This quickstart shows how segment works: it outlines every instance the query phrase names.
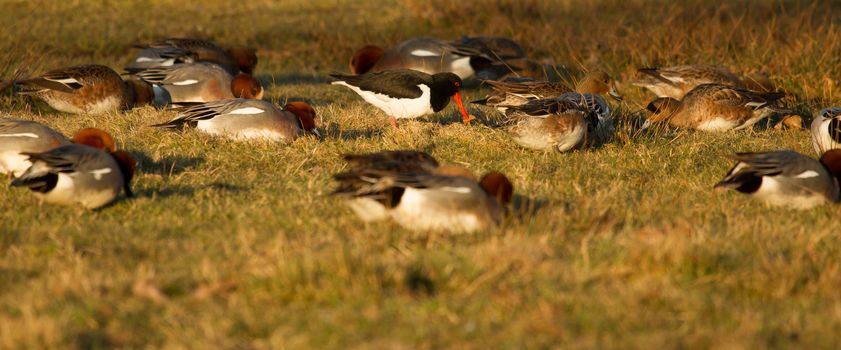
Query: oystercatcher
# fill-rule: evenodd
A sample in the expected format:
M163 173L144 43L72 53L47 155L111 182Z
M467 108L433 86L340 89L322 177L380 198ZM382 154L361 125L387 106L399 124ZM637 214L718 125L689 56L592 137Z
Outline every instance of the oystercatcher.
M358 94L367 102L382 110L389 116L392 127L397 128L397 118L415 118L440 111L448 105L450 97L454 98L462 115L464 123L469 125L471 119L463 105L459 91L463 81L454 73L439 73L431 75L422 72L406 69L400 69L357 75L330 74L337 80L331 84L344 85Z

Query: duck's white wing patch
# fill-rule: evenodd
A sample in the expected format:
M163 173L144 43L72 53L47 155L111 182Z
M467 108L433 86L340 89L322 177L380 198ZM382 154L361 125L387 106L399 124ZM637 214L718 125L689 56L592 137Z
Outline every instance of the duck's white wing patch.
M422 49L418 49L411 51L411 55L415 56L424 57L430 57L441 56L441 53L431 51Z
M23 137L34 138L38 138L40 137L36 134L32 133L15 133L13 134L0 134L0 137Z
M746 103L745 106L755 108L762 106L766 105L765 104L764 102L748 102L750 103Z
M809 178L818 177L819 175L820 174L815 171L811 170L807 170L795 176L797 178L806 179L804 178Z
M104 168L100 169L96 169L89 172L89 173L93 175L96 180L101 180L102 176L106 174L108 174L112 172L111 168Z
M138 63L153 62L157 62L161 60L159 59L147 57L139 57L134 61Z
M193 79L189 79L187 80L179 81L177 82L173 82L172 85L183 86L188 85L192 85L197 83L200 81Z
M466 194L471 192L471 189L468 187L456 187L444 186L439 188L440 190L450 192L461 193Z
M243 107L245 108L240 108L233 110L226 114L238 114L243 115L260 114L265 112L264 110L256 107Z
M661 73L661 76L666 79L672 82L677 83L683 83L686 81L682 76L673 74L665 73Z
M52 79L46 78L47 80L51 80L64 84L79 84L79 81L74 78L70 77L69 78L59 79Z

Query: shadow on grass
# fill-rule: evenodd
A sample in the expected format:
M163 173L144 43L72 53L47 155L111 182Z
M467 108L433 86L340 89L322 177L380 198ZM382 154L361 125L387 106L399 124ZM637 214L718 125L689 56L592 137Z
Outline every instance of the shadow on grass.
M522 195L514 194L511 203L511 215L518 220L525 220L536 215L540 210L550 204L550 202L544 199L532 199Z
M331 82L333 80L329 76L323 75L318 76L305 74L283 74L277 75L262 74L254 77L266 88L278 85L325 85Z
M200 186L182 186L178 185L172 186L166 186L162 188L150 187L152 188L144 188L134 193L136 197L161 198L165 198L175 196L193 196L197 193L206 190L210 190L228 193L237 193L245 191L248 189L247 187L226 183L218 182Z
M204 158L196 157L168 156L158 161L154 161L142 151L133 150L129 152L136 158L138 169L142 169L145 174L156 174L162 176L171 176L181 173L186 170L196 167L204 162Z
M364 129L360 130L350 129L340 129L339 124L332 123L325 129L325 139L338 138L345 141L350 140L369 139L382 134L384 129Z

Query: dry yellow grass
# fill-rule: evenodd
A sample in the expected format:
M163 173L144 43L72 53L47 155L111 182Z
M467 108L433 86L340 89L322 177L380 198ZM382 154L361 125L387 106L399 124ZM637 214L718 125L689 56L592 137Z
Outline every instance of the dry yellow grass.
M74 116L55 113L44 105L6 94L0 98L1 114L42 121L68 134L86 126L105 128L140 159L141 171L134 184L138 197L94 212L39 205L28 192L2 187L0 193L0 348L489 348L689 348L834 347L841 324L841 207L830 205L802 212L766 207L734 193L716 194L710 189L732 164L724 157L733 152L788 148L811 154L807 131L766 128L718 135L675 131L636 135L632 127L650 94L627 84L636 67L707 62L727 65L739 71L764 70L791 96L787 100L806 121L816 109L840 102L834 80L841 75L838 5L829 2L745 1L711 4L705 1L403 1L363 2L254 0L233 5L223 1L0 1L0 79L38 73L58 66L94 62L121 68L133 54L129 44L174 35L207 35L221 43L257 46L261 60L257 70L271 100L303 99L315 105L326 139L304 138L289 145L227 142L192 132L168 132L144 127L170 118L173 113L146 108L106 116ZM416 35L456 38L463 34L509 36L523 43L534 58L573 69L601 67L617 77L627 102L616 106L622 126L616 140L599 149L561 154L532 152L517 147L489 122L460 126L453 107L427 120L407 121L399 131L390 131L382 114L348 91L327 85L326 73L344 70L352 49L370 42L391 44ZM536 210L522 209L499 230L468 235L410 232L388 223L364 225L329 194L332 174L342 169L340 154L397 148L425 149L444 162L461 162L478 174L495 168L511 175L521 203L539 204ZM494 119L494 112L471 107L471 112ZM468 90L471 98L482 97L482 90Z

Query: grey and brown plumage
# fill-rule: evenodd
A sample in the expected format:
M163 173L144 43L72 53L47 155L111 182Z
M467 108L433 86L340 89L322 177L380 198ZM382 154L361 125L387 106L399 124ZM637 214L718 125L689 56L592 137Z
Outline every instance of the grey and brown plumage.
M81 114L85 113L98 114L128 109L140 105L152 103L151 98L153 94L151 85L135 81L123 81L119 74L105 66L92 64L62 68L50 71L38 77L16 81L19 94L34 96L43 100L56 110L68 113Z
M204 62L180 64L164 67L157 67L141 70L135 73L136 76L157 88L164 89L169 97L171 103L177 104L182 103L200 103L233 98L243 98L262 99L263 89L259 81L248 74L240 73L234 76L217 64Z
M509 180L501 173L491 172L477 182L469 171L461 167L445 165L439 167L437 161L426 153L409 151L387 151L368 155L346 155L352 168L333 177L339 184L334 194L346 198L349 205L363 221L376 221L390 219L408 229L459 232L468 232L490 228L500 222L503 211L502 206L510 202L513 188Z
M652 113L646 122L645 127L657 123L666 123L671 126L679 128L687 128L705 131L724 131L744 129L750 127L760 120L776 113L788 112L779 106L777 102L786 95L781 92L765 93L752 91L730 86L718 84L702 84L693 89L684 96L682 100L678 100L671 98L657 98L648 105L647 109Z
M652 68L640 68L638 78L633 84L649 89L659 97L668 97L676 99L680 99L687 93L696 87L703 84L718 84L736 87L754 91L767 92L772 92L774 88L773 84L767 76L761 73L755 73L749 74L742 78L725 67L712 65L683 65L679 66Z
M309 131L320 137L315 125L316 112L310 105L303 102L290 102L281 110L268 101L241 98L215 101L196 105L180 109L176 117L164 123L152 125L159 128L173 129L185 127L191 127L208 134L238 140L260 139L285 142L291 142Z
M584 76L573 88L563 83L538 80L526 77L508 77L499 81L487 80L482 82L495 90L484 99L472 101L471 103L493 107L504 113L510 107L522 105L532 100L557 97L563 94L571 92L577 92L581 94L608 95L620 101L623 97L618 93L611 77L603 71L592 71Z
M793 151L781 151L750 153L737 153L733 158L737 162L722 180L715 185L715 189L732 189L751 196L771 205L792 207L798 209L806 209L825 203L839 201L839 176L841 176L841 150L831 150L823 154L819 161Z
M110 135L98 129L83 129L73 138L76 143L59 146L44 152L23 152L32 166L12 181L11 186L28 188L39 198L47 203L70 206L80 206L87 209L94 209L106 205L115 199L122 189L128 197L132 197L131 183L135 170L135 160L128 152L117 150Z
M252 74L258 60L254 49L240 47L224 48L211 41L197 38L168 38L150 43L134 45L141 50L129 66L124 69L131 73L150 68L168 66L181 63L206 62L214 63L225 69L229 74L234 75L240 72Z

